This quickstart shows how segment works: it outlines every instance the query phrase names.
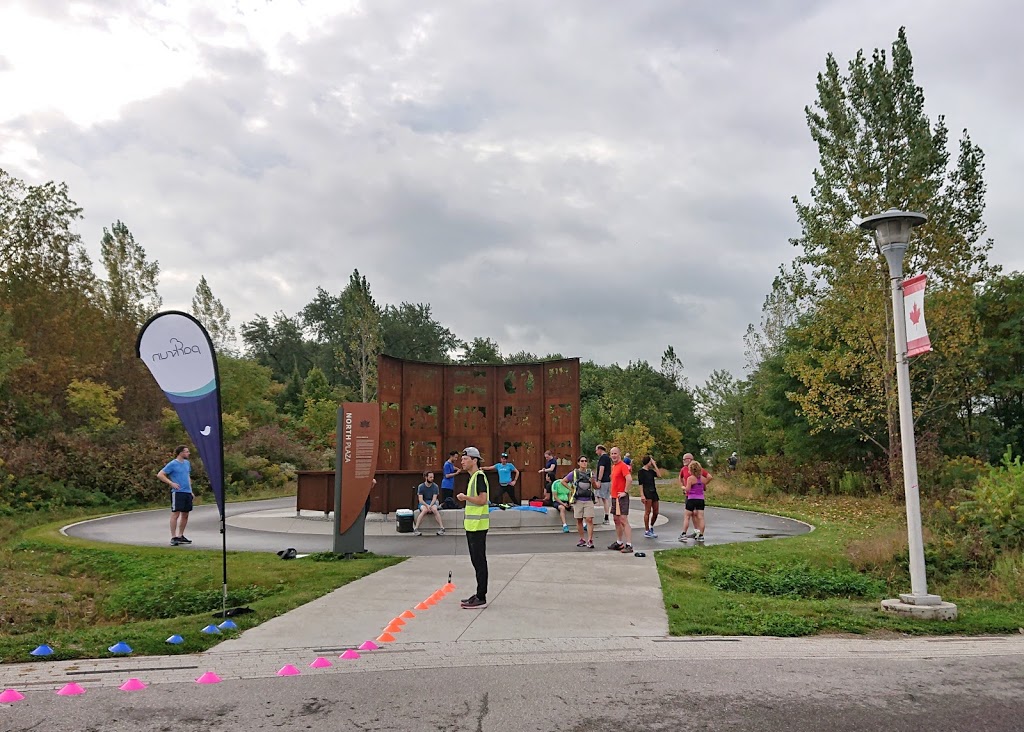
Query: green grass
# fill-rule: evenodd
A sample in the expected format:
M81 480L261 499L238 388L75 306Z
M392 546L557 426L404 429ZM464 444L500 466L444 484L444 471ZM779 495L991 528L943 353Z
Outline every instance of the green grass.
M55 517L32 514L0 520L0 574L0 659L4 662L31 661L30 651L43 642L56 649L51 659L95 658L112 655L106 649L118 641L126 641L137 655L188 653L204 650L225 639L198 632L208 624L219 622L210 615L221 609L222 563L220 551L169 552L165 549L95 543L60 535L59 528L83 514L70 510L57 522L32 526ZM233 618L242 631L312 600L354 580L399 562L402 558L363 555L344 561L319 562L303 559L285 562L270 553L228 552L229 607L246 605L255 612ZM184 636L186 643L172 646L164 641L174 633Z
M958 605L959 617L954 622L916 621L881 612L880 600L910 590L906 565L906 533L903 507L879 498L772 496L764 499L736 484L720 480L710 483L709 505L759 510L798 519L816 526L813 532L795 537L740 544L692 547L656 552L671 635L751 635L798 636L825 633L876 634L1013 634L1024 626L1024 599L971 575L952 574L942 577L929 568L929 590ZM679 499L677 487L658 485L663 500Z

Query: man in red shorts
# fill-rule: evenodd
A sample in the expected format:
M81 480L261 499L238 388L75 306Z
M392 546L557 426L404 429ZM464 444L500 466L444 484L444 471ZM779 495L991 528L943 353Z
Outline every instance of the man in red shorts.
M611 474L611 500L617 539L608 549L618 550L624 553L633 553L633 548L631 542L631 528L628 522L629 502L630 498L628 491L632 478L629 465L622 461L619 447L612 447L609 453L612 465Z

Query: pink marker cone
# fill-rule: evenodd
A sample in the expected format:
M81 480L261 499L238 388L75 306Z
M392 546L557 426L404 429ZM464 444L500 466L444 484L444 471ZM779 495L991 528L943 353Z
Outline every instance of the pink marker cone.
M354 650L350 649L343 652L339 657L340 659L349 660L354 660L360 658L360 654Z
M120 690L125 691L135 691L147 688L145 684L136 678L129 678L126 682L119 687Z
M220 677L213 672L206 672L197 679L196 678L196 683L201 684L214 684L219 683L222 681Z
M85 693L85 689L73 682L67 684L55 693L58 695L67 696L81 695Z
M333 665L331 661L324 657L317 657L314 661L309 664L309 668L325 668L330 667Z
M370 650L376 650L380 648L375 642L371 640L367 640L358 647L359 650L367 651Z
M278 676L291 676L298 675L301 673L294 665L288 664L280 669L277 673Z
M11 703L22 700L26 697L15 689L5 689L0 695L0 703Z

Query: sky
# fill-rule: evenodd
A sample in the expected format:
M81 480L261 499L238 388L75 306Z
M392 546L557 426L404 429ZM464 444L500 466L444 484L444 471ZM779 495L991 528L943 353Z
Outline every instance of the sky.
M1015 93L1024 59L1018 31L1021 12L1010 0L920 3L912 0L740 0L724 3L701 0L522 0L504 3L457 0L429 4L388 0L82 0L4 0L0 5L0 168L27 182L65 181L85 213L77 231L96 263L103 229L121 219L160 267L164 307L187 310L201 275L229 311L236 329L256 315L296 314L321 288L338 294L355 268L367 277L378 304L429 303L435 318L462 338L492 337L504 352L560 353L606 364L645 359L657 366L667 345L675 347L691 384L700 385L715 368L743 374L743 334L759 313L778 268L798 253L788 241L799 233L791 197L808 200L817 156L803 117L828 52L844 66L861 49L888 48L904 24L931 119L945 114L953 148L963 127L986 153L988 235L996 240L991 257L1007 271L1024 270L1024 224L1015 213L1024 171L1024 95Z

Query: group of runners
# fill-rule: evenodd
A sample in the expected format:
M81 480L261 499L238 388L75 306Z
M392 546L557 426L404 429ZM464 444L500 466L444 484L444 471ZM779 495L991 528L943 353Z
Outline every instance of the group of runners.
M585 455L579 457L575 468L561 478L555 477L559 466L552 451L545 451L545 466L539 470L545 477L545 491L542 503L559 511L563 533L570 533L569 516L574 520L579 538L577 548L593 549L595 520L603 513L603 523L614 522L616 538L607 548L625 553L633 553L632 528L628 523L629 489L635 476L641 488L641 498L644 508L644 538L658 538L655 527L659 514L660 499L656 482L663 472L651 455L645 455L634 477L631 456L616 447L609 449L600 443L595 449L597 457L594 463ZM684 457L678 481L686 496L684 524L678 540L704 542L705 489L712 477L688 452ZM443 466L444 476L440 485L434 482L435 473L428 470L417 490L418 512L414 522L414 533L422 536L421 525L426 517L432 515L438 524L437 535L445 535L441 511L453 498L455 475L463 471L454 465L459 455L453 451ZM492 506L495 494L500 501L507 493L516 503L515 488L521 473L508 459L507 453L502 453L499 463L481 468L497 472L497 485L490 488Z

